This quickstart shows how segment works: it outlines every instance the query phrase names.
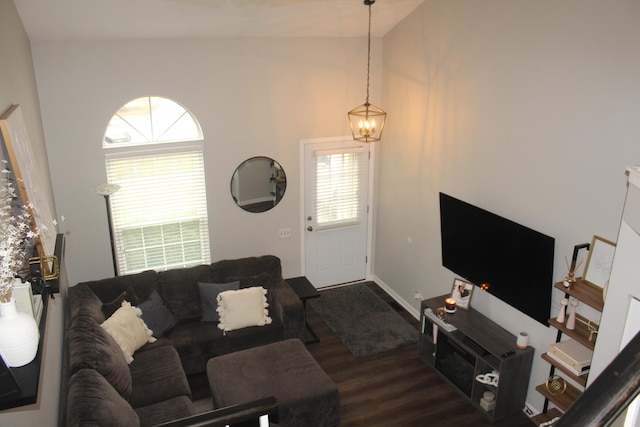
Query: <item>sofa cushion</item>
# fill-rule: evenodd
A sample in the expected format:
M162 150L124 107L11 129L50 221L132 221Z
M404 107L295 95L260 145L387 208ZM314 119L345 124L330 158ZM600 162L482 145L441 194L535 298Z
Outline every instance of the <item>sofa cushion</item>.
M124 291L113 300L102 304L102 311L105 316L105 319L108 318L116 311L120 308L123 301L127 301L133 305L138 305L138 298L135 292L132 287L129 287Z
M193 267L169 270L158 273L160 292L167 306L178 321L197 318L201 318L201 308L198 282L209 283L216 282L212 279L210 266L206 265Z
M71 320L83 315L89 316L99 323L103 322L106 318L102 310L103 302L91 289L85 282L69 288L68 293L69 315Z
M204 283L198 282L201 304L202 321L211 322L219 322L219 315L217 311L218 304L217 302L217 298L220 293L224 291L239 289L240 281L234 281L227 283Z
M193 404L190 399L184 396L180 396L169 400L134 409L138 415L140 419L140 427L146 427L155 426L164 423L195 415L196 411Z
M177 322L175 318L165 305L158 292L154 290L148 299L138 304L138 308L140 308L142 312L142 319L147 326L152 330L154 337L159 338L164 335L165 331L174 327Z
M148 342L154 342L156 339L152 336L152 332L140 317L142 313L140 309L136 307L132 307L128 301L123 301L121 307L110 317L106 320L101 325L115 340L125 356L125 360L130 364L133 360L133 353L138 349Z
M69 387L67 405L66 425L71 427L80 426L119 426L136 426L140 425L139 417L128 402L97 372L91 369L81 369L69 379Z
M233 291L227 291L223 292L218 295L218 312L220 316L220 322L217 327L226 332L251 326L261 326L272 323L267 309L268 305L266 296L267 292L263 287L254 287Z
M108 278L94 281L84 282L98 297L103 303L115 300L120 294L130 288L134 289L140 301L147 299L151 292L158 287L158 273L152 270L148 270L137 274L131 274Z
M113 338L94 320L87 316L80 316L74 320L68 331L67 337L69 345L69 371L70 375L84 368L95 370L106 379L119 394L128 400L132 391L132 380L130 370L123 353Z
M180 322L173 328L167 332L163 338L167 340L176 349L179 354L182 364L184 370L187 375L204 372L206 361L210 358L233 351L230 340L224 336L222 331L213 324L209 322L202 322L195 319L193 320ZM142 350L151 345L146 345Z
M282 323L277 318L273 318L271 324L260 326L248 327L226 332L226 336L231 346L231 352L256 347L275 342L285 339Z
M151 350L137 353L134 361L130 366L132 378L133 391L129 401L132 406L136 408L171 399L180 396L191 397L191 391L185 374L182 368L180 359L176 350L170 346L164 346Z
M278 257L271 255L266 255L258 257L251 257L217 261L211 265L213 279L211 281L220 283L232 281L229 278L238 277L248 277L258 275L262 273L266 273L276 278L281 277L281 263Z

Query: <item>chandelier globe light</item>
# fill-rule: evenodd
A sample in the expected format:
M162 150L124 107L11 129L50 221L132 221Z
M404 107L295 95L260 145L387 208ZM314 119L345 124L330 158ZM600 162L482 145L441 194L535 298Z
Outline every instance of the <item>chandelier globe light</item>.
M368 43L367 60L366 102L348 112L348 116L353 139L358 141L367 142L375 142L380 140L384 128L386 117L386 112L369 102L370 70L371 48L371 5L375 3L375 0L364 0L364 5L369 7Z

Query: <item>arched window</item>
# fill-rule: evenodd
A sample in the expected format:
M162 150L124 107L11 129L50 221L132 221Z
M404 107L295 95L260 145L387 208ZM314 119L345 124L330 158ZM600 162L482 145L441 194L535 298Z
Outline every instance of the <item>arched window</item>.
M126 104L115 113L108 124L103 142L108 183L120 185L120 189L110 197L114 236L119 274L130 274L150 269L162 270L210 263L207 210L201 130L197 121L184 107L169 99L158 97L137 98Z
M103 143L103 148L142 145L152 143L164 143L182 141L202 140L202 133L197 121L186 109L177 103L166 98L156 97L142 97L129 102L118 110L111 119L108 125Z

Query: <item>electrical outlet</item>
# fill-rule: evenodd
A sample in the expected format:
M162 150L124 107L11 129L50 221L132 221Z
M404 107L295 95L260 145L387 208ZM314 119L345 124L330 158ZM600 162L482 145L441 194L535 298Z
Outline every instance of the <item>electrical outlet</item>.
M417 300L423 300L423 296L418 292L416 291L414 294L414 299Z
M285 228L279 230L279 237L282 239L291 237L291 228Z

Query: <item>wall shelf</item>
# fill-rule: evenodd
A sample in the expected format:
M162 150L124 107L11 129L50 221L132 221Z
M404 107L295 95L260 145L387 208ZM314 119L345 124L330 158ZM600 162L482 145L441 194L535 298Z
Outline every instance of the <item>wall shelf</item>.
M36 403L37 401L41 366L43 354L43 345L45 336L48 305L49 300L59 288L59 279L47 281L47 287L43 290L42 297L43 308L39 326L40 340L39 346L34 360L25 366L9 369L20 390L16 392L0 398L0 410L9 409ZM55 253L62 266L62 260L64 249L64 238L62 234L58 234L56 240Z
M582 390L587 386L588 372L581 375L576 374L549 356L544 352L540 357L551 365L549 375L553 376L558 370L562 375L563 379L567 378L576 383L577 387L567 381L567 388L563 394L555 395L549 393L544 383L536 386L536 390L545 397L543 415L550 411L547 404L553 403L559 411L564 412L582 395ZM571 288L565 288L563 282L554 283L554 287L563 292L566 298L573 298L602 313L604 305L603 290L578 278ZM556 342L560 342L563 334L573 339L588 349L594 350L597 334L590 340L589 320L576 313L575 329L568 329L565 323L560 323L554 318L549 319L549 324L558 330Z

